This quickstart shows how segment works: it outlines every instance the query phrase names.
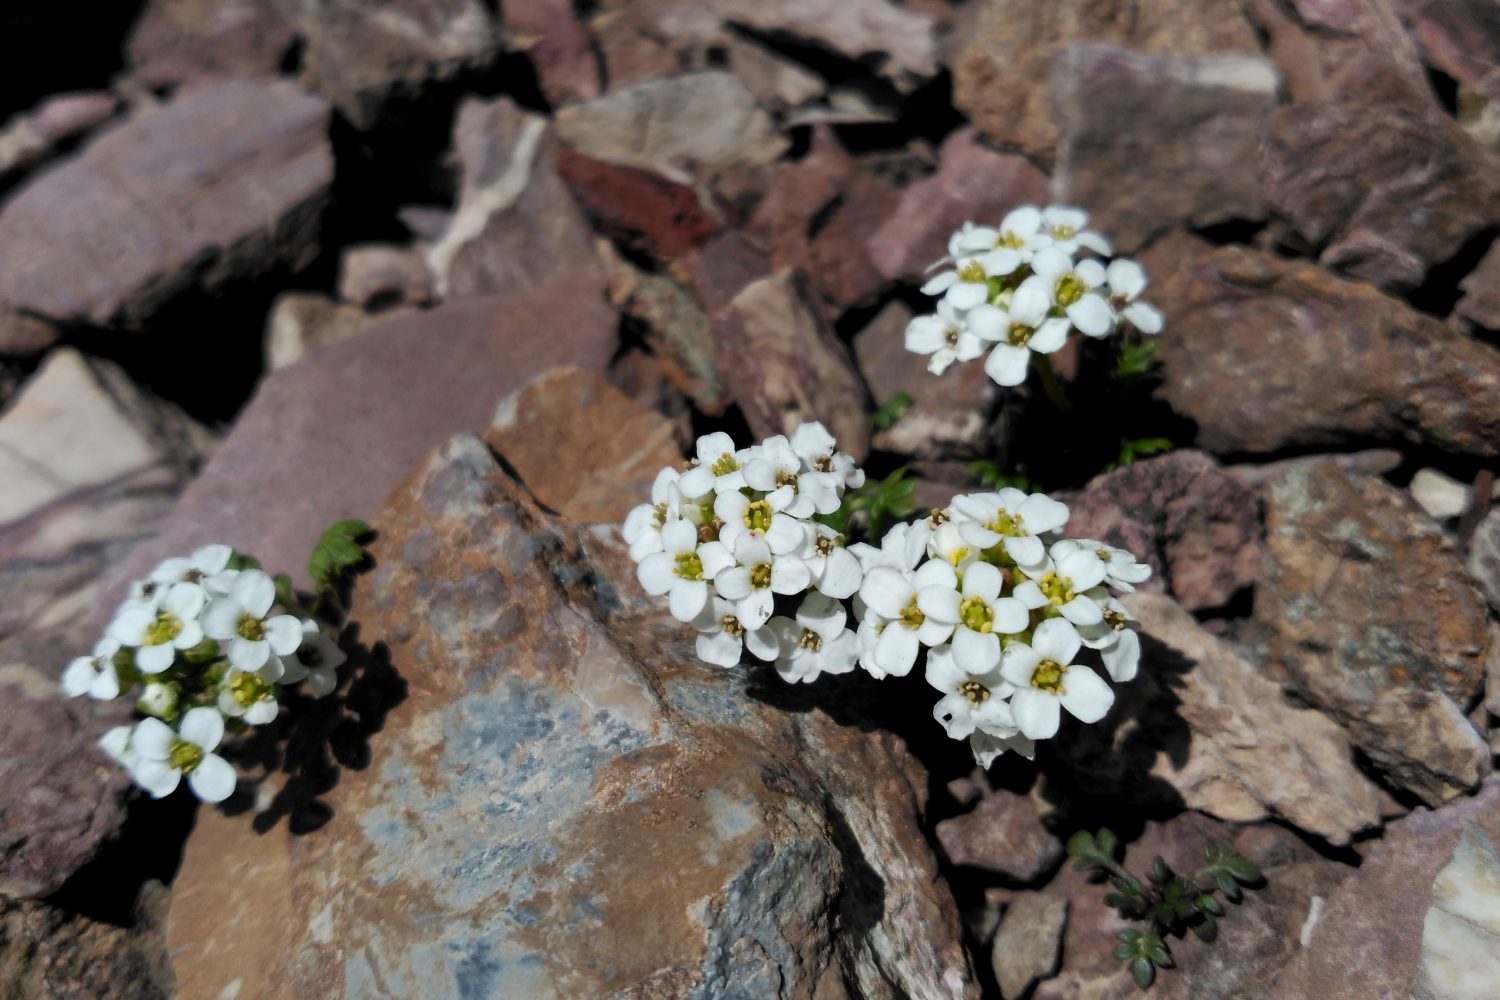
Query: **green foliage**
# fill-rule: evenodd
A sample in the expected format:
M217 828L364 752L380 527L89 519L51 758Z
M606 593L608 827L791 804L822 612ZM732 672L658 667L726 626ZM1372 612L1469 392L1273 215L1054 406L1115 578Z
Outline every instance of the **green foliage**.
M1148 374L1156 364L1155 356L1157 345L1155 340L1136 340L1128 338L1122 339L1115 374L1117 380L1128 381Z
M991 489L996 490L1009 487L1029 492L1039 491L1041 486L1023 474L1010 474L1003 472L999 464L991 460L976 460L966 464L966 472L983 483Z
M887 430L906 413L914 403L911 396L904 392L898 392L874 412L870 418L871 426L878 430Z
M851 522L856 514L864 513L866 537L877 539L882 535L887 524L906 519L913 513L913 495L917 481L907 478L906 467L896 470L882 480L869 480L861 487L846 491L841 508L833 514L819 517L819 520L843 534L849 535Z
M1122 439L1118 458L1107 467L1107 472L1133 464L1141 458L1170 451L1175 445L1169 438L1161 437L1146 437L1148 438Z
M1179 875L1162 857L1155 858L1144 881L1126 871L1116 860L1119 841L1109 829L1101 829L1097 835L1080 830L1067 841L1067 850L1080 870L1103 872L1114 890L1105 896L1105 902L1127 918L1145 923L1148 929L1121 932L1122 943L1114 949L1114 956L1125 963L1138 987L1145 990L1155 981L1156 969L1172 968L1173 962L1164 936L1182 937L1188 930L1206 944L1217 939L1218 921L1226 912L1216 893L1238 904L1242 898L1242 887L1263 881L1259 867L1224 843L1210 840L1205 846L1206 865L1190 876Z
M327 591L336 592L365 561L366 553L363 543L371 537L371 529L365 522L352 519L335 523L325 530L310 555L308 565L309 575L320 592ZM290 581L286 580L286 589L290 592ZM278 592L283 588L278 579Z

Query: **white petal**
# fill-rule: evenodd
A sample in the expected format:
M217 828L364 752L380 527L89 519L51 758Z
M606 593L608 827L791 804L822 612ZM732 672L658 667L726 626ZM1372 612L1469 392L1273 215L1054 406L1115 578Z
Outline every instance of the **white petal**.
M973 308L965 317L965 323L969 332L987 341L998 341L1004 339L1009 327L1009 316L1002 310L990 304L982 304Z
M1027 205L1013 210L1005 216L999 227L1001 234L1012 233L1023 238L1035 235L1041 226L1042 222L1042 213L1037 207Z
M904 344L907 350L919 354L931 354L946 346L947 324L937 317L929 315L913 318L907 326L904 336Z
M953 624L959 622L961 598L959 594L950 587L937 586L924 588L917 593L917 605L923 615L946 623Z
M771 616L774 609L774 596L768 588L753 589L736 603L736 616L747 630L759 629L764 626Z
M303 635L301 622L292 615L277 615L263 622L265 640L269 643L272 652L284 656L294 653L302 645Z
M191 562L203 575L212 576L221 572L227 568L229 562L233 555L233 550L231 546L222 544L208 544L197 549L192 553Z
M795 518L783 513L773 514L770 526L765 536L765 541L771 552L777 556L794 552L805 544L806 538L801 522ZM835 509L837 505L837 498L835 498Z
M1057 697L1033 688L1025 688L1016 692L1011 701L1011 712L1022 733L1029 739L1046 739L1056 735L1060 722L1060 706Z
M739 601L751 593L751 570L746 567L730 567L717 574L714 579L715 590L725 598L732 601Z
M170 644L163 644L154 646L144 646L137 649L134 658L136 668L143 674L158 674L171 667L176 658L177 652L176 648Z
M770 588L774 593L786 595L799 594L807 590L811 582L811 575L805 563L801 560L791 556L779 556L773 561Z
M159 719L149 717L138 723L130 738L130 748L144 760L166 760L177 735L172 729Z
M1066 504L1051 498L1043 494L1039 493L1028 496L1020 505L1017 511L1030 533L1038 534L1059 529L1068 521L1069 509Z
M1101 337L1110 333L1114 325L1114 317L1107 302L1101 296L1094 294L1087 294L1066 308L1066 313L1073 326L1086 336Z
M810 463L818 458L831 455L836 449L836 441L821 423L814 421L801 423L793 432L790 441L793 452L806 462Z
M804 599L797 612L796 622L801 628L810 629L826 640L835 638L844 631L848 621L848 613L841 602L821 594L813 593Z
M1140 636L1132 629L1123 629L1118 634L1118 640L1112 645L1102 650L1100 655L1111 678L1118 682L1128 682L1136 676L1140 657Z
M981 597L987 604L999 597L1003 584L1003 578L999 569L988 563L979 562L971 565L964 572L962 593L966 597Z
M679 487L685 496L694 498L706 495L714 489L716 476L711 467L707 465L700 464L684 472L679 480Z
M271 653L270 645L263 640L251 640L237 635L229 640L227 654L231 664L247 672L258 670L265 664Z
M88 691L91 698L98 700L111 700L118 697L122 693L118 673L111 662L106 662L91 684Z
M985 363L986 374L999 385L1007 387L1019 386L1025 382L1030 362L1030 351L1026 348L1008 344L998 344L991 352Z
M1005 680L1021 688L1029 687L1036 666L1041 662L1042 656L1029 646L1018 642L1013 642L1004 649L1001 661L1000 673Z
M945 561L934 560L923 564L912 576L914 588L918 590L928 587L939 586L957 590L958 586L957 575L953 567Z
M957 310L968 310L985 303L988 296L988 288L985 284L966 282L961 282L951 286L946 295L946 300Z
M132 770L132 775L138 785L148 792L155 799L163 798L175 791L181 779L181 772L161 760L140 760Z
M1058 608L1064 619L1075 625L1083 626L1096 624L1102 620L1102 611L1096 603L1086 596L1080 595Z
M1055 283L1057 279L1073 270L1073 261L1070 255L1054 247L1048 247L1037 252L1032 258L1031 265L1033 273L1050 285Z
M954 659L951 646L941 645L929 649L925 670L925 678L930 685L940 691L951 693L969 678L968 673L961 668Z
M756 629L746 629L744 636L745 648L755 657L764 661L771 661L777 659L781 652L779 640L775 632L769 628L764 627Z
M73 659L61 675L60 684L63 693L69 697L81 696L89 691L99 673L94 667L92 657L84 656Z
M673 617L682 622L691 622L707 604L708 594L707 584L703 581L678 580L669 592L669 610Z
M188 784L194 795L204 802L215 803L225 800L232 794L236 786L237 778L233 768L222 758L214 754L207 754L188 776Z
M1074 268L1074 272L1084 283L1089 290L1099 288L1107 282L1107 273L1103 264L1093 259L1086 259L1077 262Z
M993 615L993 631L997 634L1016 634L1025 630L1029 623L1029 614L1026 605L1016 599L1008 597L997 599L990 604Z
M1065 672L1062 691L1058 697L1063 707L1082 722L1093 723L1103 718L1113 704L1114 694L1108 685L1087 667L1074 665Z
M1011 322L1035 328L1040 326L1046 317L1052 305L1051 282L1034 276L1025 280L1016 290L1011 301L1009 312Z
M1050 354L1062 348L1066 342L1070 326L1069 321L1061 318L1049 318L1040 323L1026 344L1030 350L1042 354Z
M934 718L941 723L949 736L955 739L965 739L975 730L968 700L960 694L950 693L935 705L933 711Z
M333 692L337 686L337 674L335 670L329 667L323 666L309 672L306 682L307 689L314 698L321 698Z
M1036 582L1032 580L1025 580L1014 588L1011 596L1028 609L1035 609L1050 603Z
M946 271L934 276L921 286L922 293L931 296L940 295L955 285L958 281L958 277L955 271Z
M1107 269L1107 283L1112 294L1121 296L1128 300L1133 299L1145 289L1147 282L1145 271L1136 261L1126 258L1120 258L1111 262Z
M676 556L694 551L697 545L697 528L690 521L684 520L667 521L662 530L663 551L670 556Z
M263 725L274 721L279 712L279 706L275 698L265 698L254 703L246 709L243 716L246 723L253 725Z
M993 670L1000 661L1000 648L997 635L977 632L964 626L959 626L955 631L952 642L954 659L961 668L971 675L980 675Z
M678 579L675 570L675 560L665 552L657 552L649 555L640 561L637 567L638 582L647 593L657 597L667 594ZM232 627L228 634L214 637L229 639L235 635Z
M242 572L235 580L230 591L230 597L247 613L256 618L263 618L271 607L275 599L275 588L273 580L264 572L252 569Z
M866 575L859 591L860 596L869 607L877 613L889 619L899 618L902 612L911 602L915 594L915 587L901 572L885 567L876 567Z
M1039 656L1065 666L1072 663L1073 657L1078 653L1081 643L1078 634L1071 624L1062 619L1052 618L1039 624L1034 633L1031 646Z
M1045 556L1045 548L1040 540L1033 536L1008 536L1003 539L1005 549L1008 555L1019 565L1023 567L1033 566L1042 561Z
M875 663L890 676L904 676L909 673L915 661L918 649L917 637L913 630L898 624L891 624L883 631L876 646Z
M818 590L829 597L839 599L847 599L857 592L862 582L863 573L858 560L843 547L836 547L828 555L823 573L817 585Z
M736 538L734 549L735 558L741 564L747 566L755 566L772 562L772 552L769 546L763 538L748 532Z
M124 763L138 754L130 747L132 727L123 725L110 728L97 742L97 746L107 755L118 763Z
M1164 325L1162 314L1153 306L1147 303L1138 301L1128 305L1121 311L1122 318L1136 327L1142 334L1153 335L1159 334Z
M118 641L127 646L138 646L143 643L146 630L154 623L156 616L154 608L142 605L131 605L123 608L116 616L109 627L109 634Z
M734 667L740 663L744 647L742 640L732 636L725 632L720 631L715 633L700 633L695 642L695 650L700 660L723 667Z
M180 735L182 739L195 745L206 751L214 750L223 738L224 726L222 717L216 709L209 707L192 708L184 714L180 726Z

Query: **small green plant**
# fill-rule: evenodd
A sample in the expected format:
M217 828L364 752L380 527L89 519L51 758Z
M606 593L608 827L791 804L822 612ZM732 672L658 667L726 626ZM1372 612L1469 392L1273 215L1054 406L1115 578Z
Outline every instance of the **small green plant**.
M1126 338L1121 344L1115 373L1117 380L1124 381L1139 378L1149 373L1157 363L1155 358L1157 342Z
M1110 471L1130 465L1142 458L1171 451L1175 444L1167 437L1147 437L1143 438L1122 439L1118 456L1105 470Z
M871 426L877 430L887 430L904 415L914 403L911 396L904 392L898 392L871 415L870 420Z
M879 538L887 525L910 517L914 510L913 499L916 481L907 477L906 467L900 467L881 480L870 479L863 486L848 490L838 511L818 519L840 533L847 535L854 515L863 512L866 518L865 533L868 538Z
M992 460L982 459L970 462L966 466L967 474L977 479L993 490L1013 488L1028 492L1041 491L1040 485L1025 475L1017 473L1013 474L1004 472L999 464Z
M1258 866L1225 843L1209 840L1205 846L1206 863L1189 876L1178 875L1160 856L1155 858L1146 880L1132 875L1116 860L1119 844L1117 837L1107 827L1094 834L1081 830L1068 839L1067 850L1080 870L1102 873L1115 890L1105 896L1105 902L1127 918L1147 923L1146 929L1123 931L1113 954L1126 965L1137 985L1144 990L1154 982L1156 970L1174 967L1165 936L1181 937L1189 930L1205 944L1217 938L1218 921L1226 912L1216 893L1237 904L1242 901L1242 887L1251 886L1264 880Z

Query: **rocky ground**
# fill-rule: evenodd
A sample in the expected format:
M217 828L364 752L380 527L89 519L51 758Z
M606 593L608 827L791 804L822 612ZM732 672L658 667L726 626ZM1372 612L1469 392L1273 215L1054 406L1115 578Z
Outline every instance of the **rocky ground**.
M1137 990L1110 951L1125 923L1063 855L1069 834L1110 824L1138 869L1158 854L1187 868L1207 837L1231 841L1266 873L1209 946L1185 937L1153 991L1171 997L1493 997L1499 989L1500 780L1490 777L1500 729L1500 243L1500 18L1489 0L1166 0L1155 4L981 0L327 0L130 0L101 13L80 0L18 0L0 11L0 865L0 996L33 997L1127 997ZM1106 719L981 773L929 718L922 678L784 687L771 671L700 665L687 633L638 588L615 526L698 432L725 428L747 440L818 418L876 475L908 467L926 504L976 486L967 464L984 459L1068 499L1073 536L1094 535L1145 556L1158 573L1129 605L1145 626L1143 670ZM356 515L376 525L375 566L356 586L343 689L240 752L242 791L222 808L142 799L92 745L124 709L60 697L57 674L93 640L126 581L164 556L220 540L294 570L328 522ZM958 224L1047 199L1084 205L1121 251L1140 256L1166 321L1153 375L1124 391L1089 350L1059 366L1076 410L988 382L977 363L935 379L900 344L923 274ZM1169 438L1173 450L1108 472L1123 439ZM869 417L902 391L914 404L889 427Z

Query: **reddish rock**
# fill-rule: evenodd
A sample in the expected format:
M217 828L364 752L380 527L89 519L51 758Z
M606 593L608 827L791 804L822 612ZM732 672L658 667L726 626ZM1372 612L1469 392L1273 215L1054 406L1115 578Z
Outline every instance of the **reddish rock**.
M713 319L719 342L718 375L744 413L754 438L790 433L803 421L820 420L837 441L839 448L861 461L868 451L870 431L864 403L865 391L845 346L810 307L792 272L782 271L749 284Z
M0 129L0 182L9 184L18 175L37 166L57 153L61 144L71 141L102 124L115 114L121 101L112 94L97 92L78 92L55 95L44 101L31 111L17 116Z
M558 151L556 169L597 227L618 241L661 260L669 260L699 246L718 228L718 222L691 187L673 182L649 170L603 162L566 147Z
M973 28L959 44L958 54L951 62L954 78L954 102L973 122L980 133L1004 148L1015 148L1039 160L1050 163L1059 134L1059 118L1054 108L1051 72L1054 55L1071 43L1093 41L1113 43L1134 51L1195 55L1260 54L1260 45L1236 0L1186 0L1131 6L1075 0L1019 5L1006 0L983 0Z
M1048 192L1048 178L1022 155L998 152L983 144L973 127L965 127L949 135L939 149L937 172L906 187L893 211L868 239L866 252L880 274L890 280L918 281L928 266L946 255L949 237L967 221L983 224L996 224L1009 210L1021 205L1046 203Z
M664 466L680 467L683 459L670 421L644 408L599 376L574 368L559 368L542 374L502 402L484 440L499 453L540 502L567 518L583 523L622 523L630 510L649 497L653 481Z
M1404 493L1373 477L1348 474L1329 463L1283 474L1265 485L1267 559L1256 591L1254 619L1268 634L1268 660L1286 672L1295 691L1343 725L1351 740L1392 783L1434 804L1476 786L1490 769L1489 747L1463 716L1483 683L1487 660L1500 654L1493 646L1486 606L1467 578L1449 537Z
M140 324L171 296L191 286L214 288L231 279L259 275L277 266L306 264L317 251L317 223L333 177L327 106L288 83L224 82L189 89L160 107L140 111L92 141L77 158L32 180L0 210L0 306L61 323L99 326Z
M596 98L600 92L599 64L588 32L576 18L571 0L511 0L501 6L501 24L511 45L526 53L535 68L542 90L553 105Z
M1464 294L1455 306L1455 314L1478 326L1491 330L1500 330L1500 247L1492 246L1474 270L1462 279L1459 285Z
M1091 226L1108 235L1118 253L1132 253L1155 236L1182 224L1200 228L1231 221L1264 219L1266 206L1255 161L1263 120L1277 105L1278 74L1269 61L1252 56L1207 57L1143 54L1097 45L1064 48L1053 63L1052 83L1060 127L1052 195L1061 202L1088 207Z
M1416 92L1388 67L1378 65L1349 85L1358 87L1357 96L1338 102L1299 102L1273 112L1267 119L1260 159L1267 198L1284 238L1309 248L1327 266L1389 289L1408 290L1421 285L1430 269L1456 255L1468 241L1500 222L1500 186L1496 183L1497 164L1423 92Z
M136 23L127 43L127 56L136 76L149 87L162 88L224 76L275 77L295 44L300 31L299 10L294 0L228 0L207 4L194 0L149 0Z
M1412 38L1405 29L1397 8L1409 0L1248 0L1245 12L1266 36L1268 53L1281 69L1288 93L1296 101L1325 101L1331 98L1366 98L1357 79L1372 67L1379 67L1401 81L1410 93L1427 94L1430 86Z
M1156 352L1164 367L1161 394L1177 412L1198 422L1198 445L1216 452L1260 452L1376 440L1407 441L1459 454L1490 457L1500 454L1500 352L1368 286L1335 278L1319 267L1234 246L1213 250L1193 241L1174 239L1154 246L1143 262L1154 280L1149 295L1168 318Z
M1185 607L1196 612L1224 606L1243 588L1253 586L1260 572L1262 532L1256 494L1204 452L1181 450L1141 461L1095 478L1077 495L1067 498L1071 513L1067 528L1069 536L1091 538L1127 549L1150 564L1157 573L1142 587L1169 592Z
M1033 797L998 789L984 794L972 811L936 824L936 836L950 862L955 865L975 867L1023 882L1032 882L1052 870L1064 854L1062 841L1043 825L1043 817Z

